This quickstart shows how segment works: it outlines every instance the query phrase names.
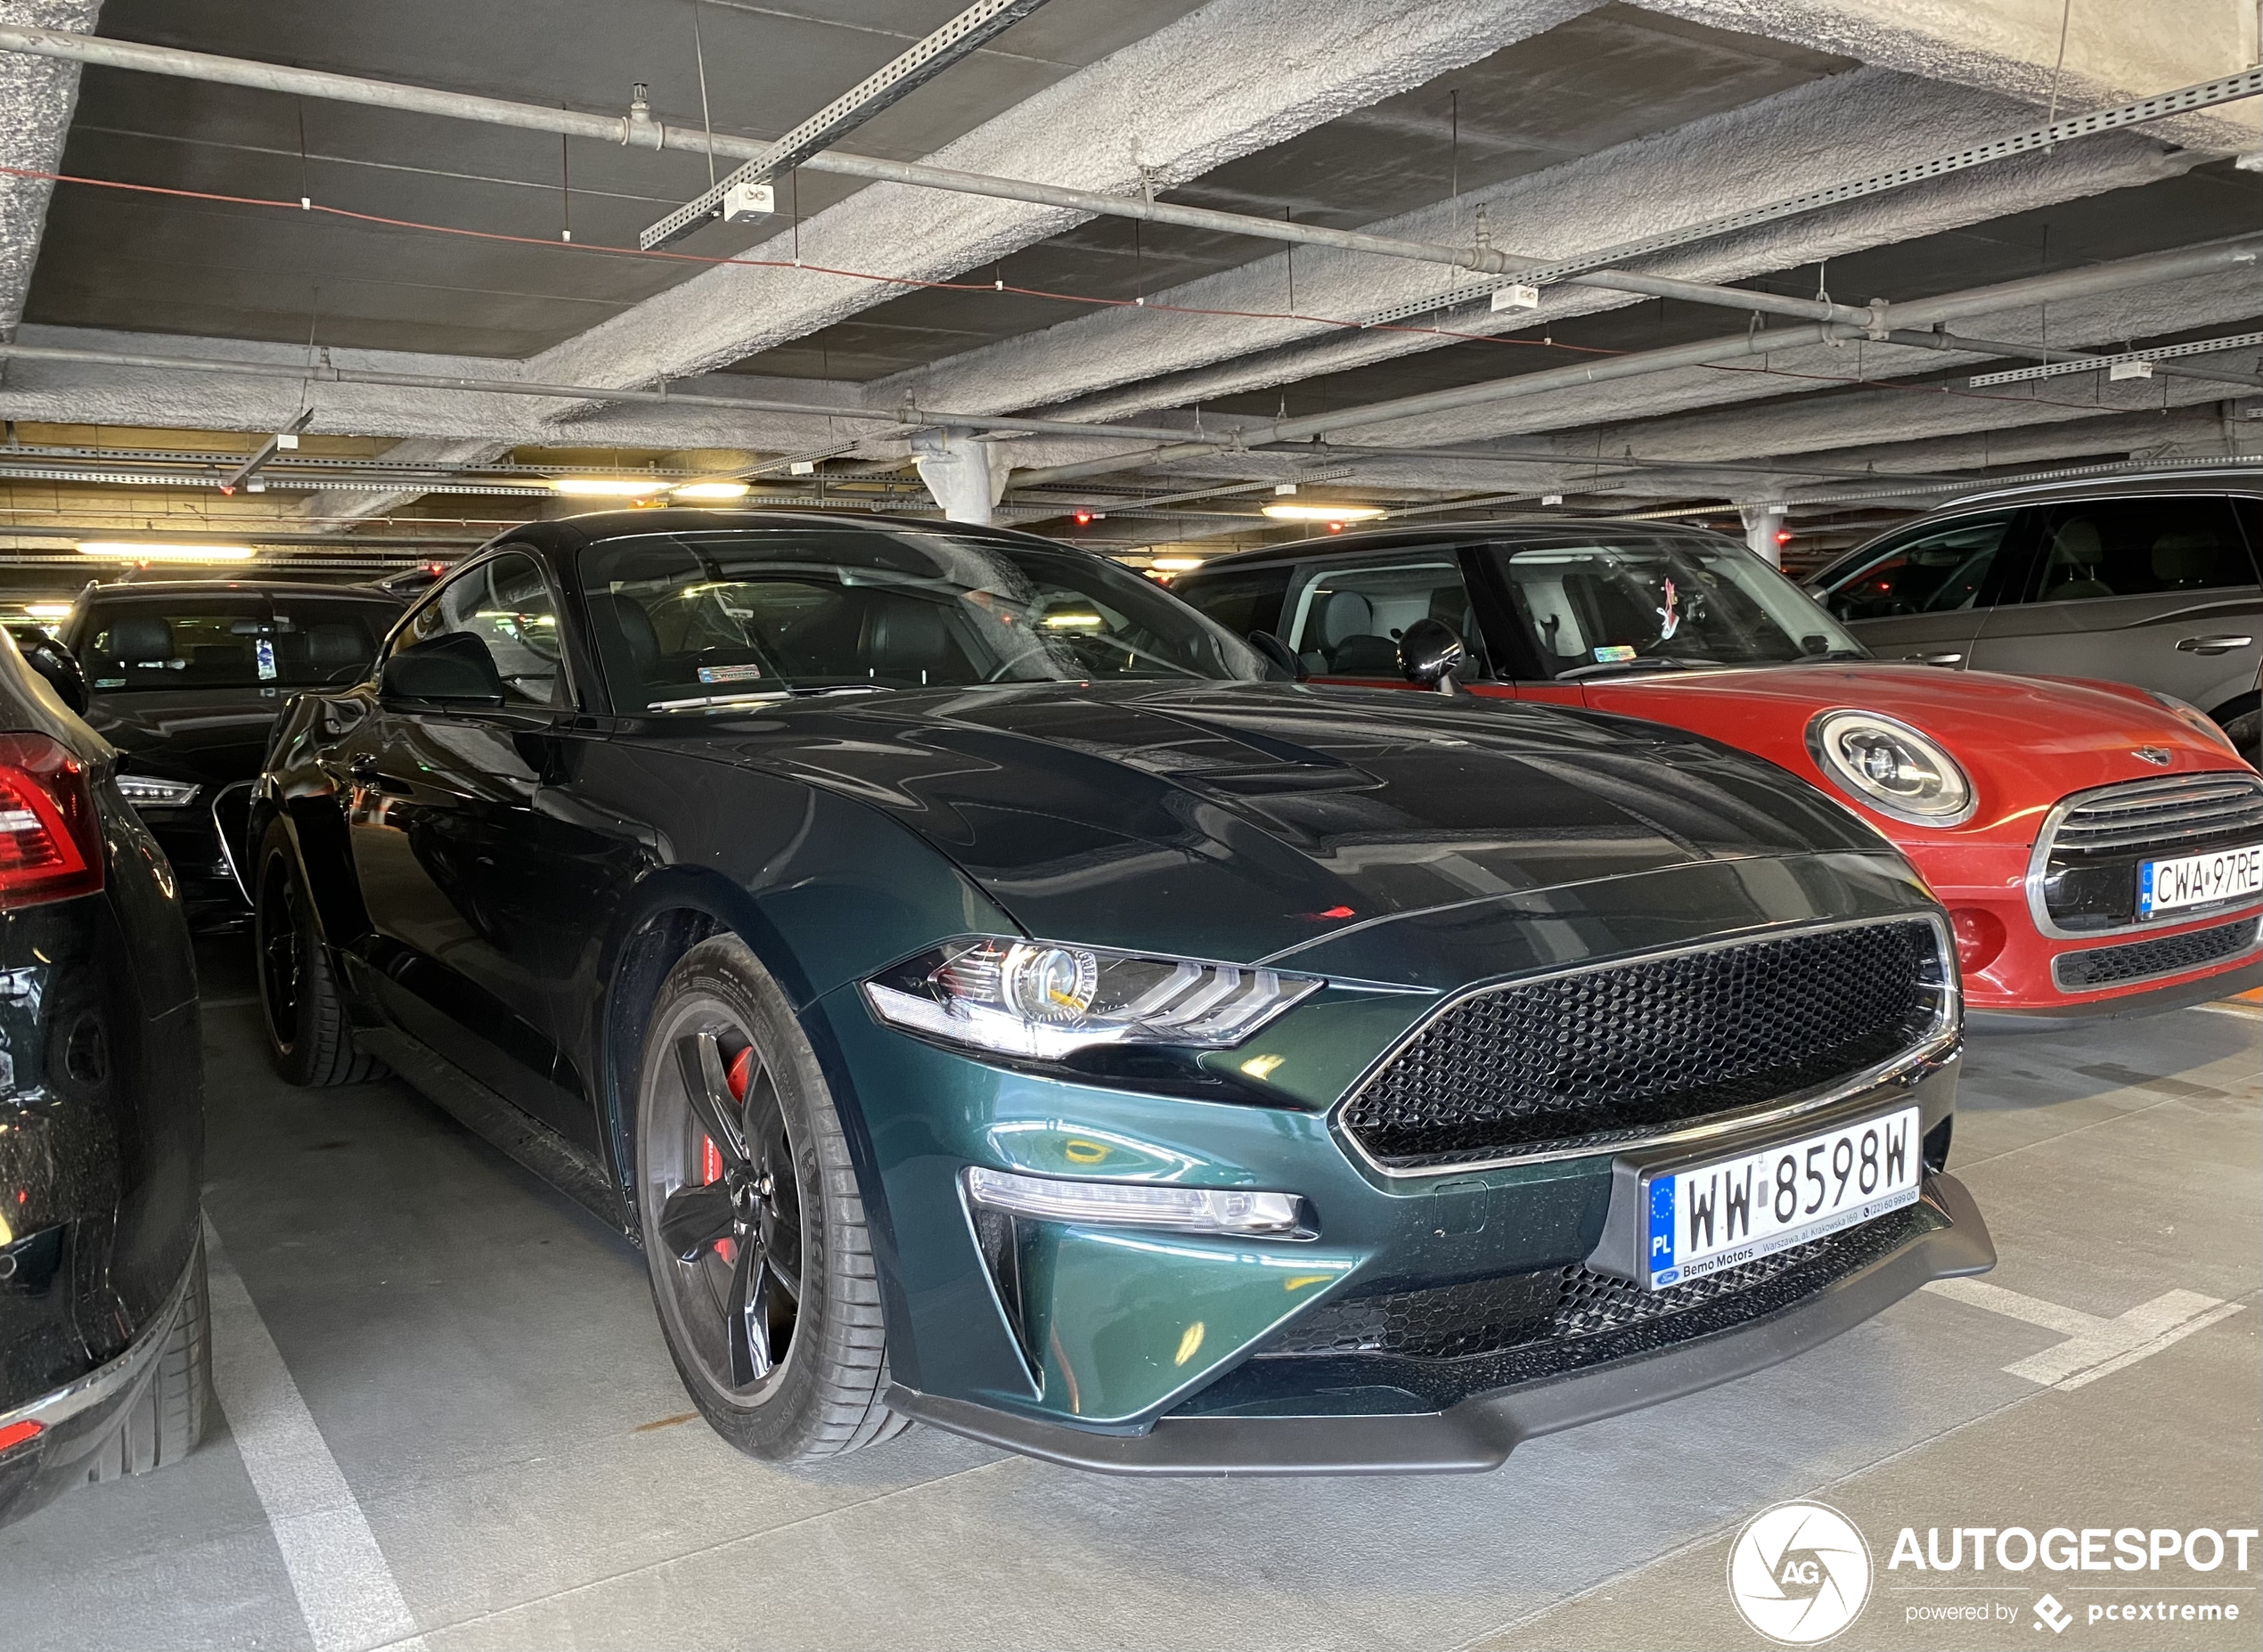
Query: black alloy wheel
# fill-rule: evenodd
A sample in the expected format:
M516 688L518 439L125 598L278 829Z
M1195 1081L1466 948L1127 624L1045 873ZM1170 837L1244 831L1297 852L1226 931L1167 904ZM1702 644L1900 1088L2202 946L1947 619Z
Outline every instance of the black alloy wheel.
M637 1096L635 1186L641 1230L663 1334L688 1391L708 1421L739 1451L771 1461L810 1461L892 1436L908 1425L885 1407L887 1373L877 1280L854 1168L817 1061L780 992L742 943L726 936L698 945L669 972L649 1021Z
M290 834L279 818L266 827L255 860L253 933L264 1026L271 1061L281 1076L298 1086L323 1086L365 1082L385 1072L375 1058L359 1051L326 949L315 926L312 907Z

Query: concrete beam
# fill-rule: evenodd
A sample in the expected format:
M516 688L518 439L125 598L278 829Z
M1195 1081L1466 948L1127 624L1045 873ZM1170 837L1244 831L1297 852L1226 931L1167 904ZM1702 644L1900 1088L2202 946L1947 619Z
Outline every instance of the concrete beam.
M0 56L0 166L37 172L53 172L61 160L78 91L80 71L76 64L12 53ZM0 337L8 337L20 322L53 185L43 179L0 174ZM102 0L0 0L0 23L93 32L98 20Z
M1484 204L1497 243L1546 258L1564 257L1924 158L2031 121L2034 111L2008 97L1865 69L1826 79L1475 193L1462 210ZM1089 315L875 384L876 398L916 395L975 411L1047 405L1099 419L1249 392L1436 348L1437 339L1408 331L1345 331L1309 322L1177 315L1154 307ZM2093 137L2057 153L2008 161L1663 255L1645 266L1656 273L1717 282L1736 280L2174 176L2193 162L2137 135ZM1356 319L1451 290L1437 272L1306 248L1295 255L1298 309L1310 315ZM1158 294L1161 302L1211 310L1279 311L1287 285L1287 258L1279 254ZM1450 323L1458 332L1506 333L1640 301L1590 288L1551 288L1538 312L1460 311ZM1452 205L1440 202L1374 227L1432 237L1449 233ZM1879 294L1836 294L1859 302Z

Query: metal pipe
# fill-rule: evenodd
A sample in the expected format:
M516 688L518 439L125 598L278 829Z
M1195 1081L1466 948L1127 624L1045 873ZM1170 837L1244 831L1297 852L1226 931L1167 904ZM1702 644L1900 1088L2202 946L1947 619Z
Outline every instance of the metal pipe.
M1866 309L1565 261L1546 266L1531 257L1479 244L1466 247L1336 229L825 150L802 157L797 164L809 170L1279 241L1454 266L1489 275L1529 272L1527 278L1681 299L1736 309L1876 325ZM761 162L775 157L776 143L658 123L641 110L610 117L53 29L0 24L0 48L78 61L658 150L675 150ZM2263 90L2263 70L2068 119L1840 190L1828 190L1614 250L1608 257L1655 250L1936 176L1944 170L2169 115Z
M1175 443L1165 446L1016 473L1017 487L1060 482L1213 454L1229 448L1297 442L1340 430L1494 403L1868 334L1870 330L1842 323L1814 323L1786 329L1719 338L1556 368L1248 428L1230 443ZM2256 264L2263 250L2263 237L2247 237L1896 304L1874 301L1870 313L1905 324L1877 329L1885 337L1957 316L2009 309L2228 271Z
M1167 427L1104 426L1058 420L923 410L908 401L893 413L823 404L653 390L400 372L328 365L313 366L0 342L0 360L43 361L267 378L297 382L339 382L567 400L694 407L872 421L879 425L914 428L935 426L978 430L1108 438L1124 437L1176 440L1185 433Z

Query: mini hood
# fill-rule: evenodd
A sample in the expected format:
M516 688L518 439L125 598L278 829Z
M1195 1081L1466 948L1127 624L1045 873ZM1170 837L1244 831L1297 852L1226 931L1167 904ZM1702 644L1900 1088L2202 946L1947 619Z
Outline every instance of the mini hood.
M1662 673L1590 680L1583 687L1596 709L1669 723L1732 741L1810 779L1818 773L1805 744L1807 726L1818 712L1842 707L1870 710L1897 718L1939 741L1965 768L1979 790L1980 806L1968 830L1983 832L2021 819L2032 822L2068 793L2122 781L2235 768L2238 761L2226 746L2191 726L2142 691L2117 684L1867 662ZM2169 756L2165 764L2138 756L2141 748Z
M1249 962L1352 925L1533 891L1726 860L1887 850L1853 817L1779 770L1687 733L1548 707L1279 684L1045 684L812 702L710 732L709 752L823 786L888 813L952 860L1034 936Z

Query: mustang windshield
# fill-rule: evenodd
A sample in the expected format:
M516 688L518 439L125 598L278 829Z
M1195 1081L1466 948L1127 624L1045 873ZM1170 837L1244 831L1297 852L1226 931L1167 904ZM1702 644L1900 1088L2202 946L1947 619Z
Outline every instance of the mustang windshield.
M1519 542L1491 547L1518 615L1532 634L1544 668L1556 676L1652 666L1756 665L1829 657L1862 657L1867 651L1793 583L1738 546L1710 537L1662 532L1615 534L1587 539L1568 536L1555 545Z
M599 650L617 710L688 710L771 694L1042 681L1140 678L1256 680L1269 675L1262 656L1143 577L1089 553L941 531L887 528L820 531L785 526L625 537L600 543L580 552L579 571Z

